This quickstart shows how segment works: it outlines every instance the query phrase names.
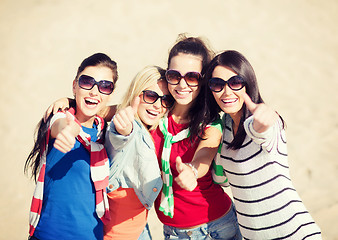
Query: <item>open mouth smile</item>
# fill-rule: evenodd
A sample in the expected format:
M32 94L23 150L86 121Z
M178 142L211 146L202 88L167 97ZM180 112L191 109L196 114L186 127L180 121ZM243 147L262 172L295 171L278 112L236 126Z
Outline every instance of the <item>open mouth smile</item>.
M157 117L159 114L159 112L154 110L146 110L146 111L150 116Z
M85 98L84 100L86 104L86 105L91 106L95 106L99 104L101 102L99 100L90 98Z
M225 104L232 104L237 102L239 100L237 99L222 99L221 101Z

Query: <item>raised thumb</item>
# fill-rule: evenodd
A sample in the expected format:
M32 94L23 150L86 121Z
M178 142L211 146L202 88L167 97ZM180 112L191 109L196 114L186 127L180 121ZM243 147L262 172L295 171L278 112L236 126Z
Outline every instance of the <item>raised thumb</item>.
M67 125L70 125L71 122L74 121L74 116L70 113L67 111L66 112L66 119Z
M184 170L184 163L183 163L181 158L179 157L177 157L176 160L176 168L179 174L180 173Z

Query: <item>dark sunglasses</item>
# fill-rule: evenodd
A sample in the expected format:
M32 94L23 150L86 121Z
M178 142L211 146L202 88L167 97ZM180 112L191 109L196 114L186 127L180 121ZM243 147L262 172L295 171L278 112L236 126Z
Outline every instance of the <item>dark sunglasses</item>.
M183 77L187 84L187 85L191 87L195 87L198 86L199 82L200 81L202 77L200 73L198 72L188 72L183 76L182 77L181 73L175 70L167 70L165 74L166 79L169 84L174 85L178 85Z
M155 103L158 99L159 97L161 100L161 104L164 108L168 108L172 107L175 101L173 97L171 95L167 95L159 96L156 92L149 90L145 90L141 92L143 93L143 99L145 103L151 104Z
M210 89L214 92L219 92L223 90L226 84L230 87L229 88L235 91L237 91L241 89L245 86L245 82L243 78L237 74L226 81L220 78L211 78L208 83Z
M98 87L99 92L103 94L108 95L112 93L114 89L114 83L110 81L106 80L96 81L93 77L86 75L81 75L78 80L79 87L86 90L91 90L96 84Z

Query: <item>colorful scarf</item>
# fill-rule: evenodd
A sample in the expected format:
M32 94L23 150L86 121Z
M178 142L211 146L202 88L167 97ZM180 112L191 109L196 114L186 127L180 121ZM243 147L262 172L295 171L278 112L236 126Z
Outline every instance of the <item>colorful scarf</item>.
M183 130L174 136L168 132L168 120L167 115L161 119L159 126L159 130L160 129L164 137L164 144L162 154L161 156L162 170L163 186L161 196L161 201L159 209L161 211L167 216L173 217L174 213L174 204L172 184L173 182L173 178L170 167L170 156L172 144L180 141L190 136L190 132L188 128Z
M109 162L103 143L102 145L103 130L105 126L104 120L98 116L96 116L94 122L98 129L97 138L97 142L92 142L89 134L85 133L81 127L80 133L77 137L78 141L87 149L90 154L90 164L91 180L93 181L96 192L96 212L98 216L105 225L110 219L109 208L106 190L109 179ZM29 233L31 237L34 233L35 229L38 224L42 207L44 183L46 164L46 158L50 133L50 127L57 119L65 117L65 113L60 112L53 116L46 135L46 140L42 150L41 155L38 178L33 196L31 207L29 220L30 226ZM73 116L74 120L81 126L75 117L75 111L72 107L69 111Z
M221 158L220 158L222 146L222 140L219 146L218 151L212 163L212 168L211 170L214 183L218 184L225 187L229 186L229 183L224 171L223 167L221 163Z

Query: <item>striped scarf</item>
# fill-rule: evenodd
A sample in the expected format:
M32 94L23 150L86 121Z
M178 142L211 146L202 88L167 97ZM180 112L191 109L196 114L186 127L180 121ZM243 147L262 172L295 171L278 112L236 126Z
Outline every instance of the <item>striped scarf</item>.
M164 137L164 144L162 154L161 156L162 170L163 186L161 196L161 201L159 209L161 211L167 216L173 217L174 213L174 204L172 184L173 182L173 178L170 167L170 156L172 144L180 141L190 136L190 132L189 129L185 129L180 132L174 136L168 132L168 120L167 115L161 119L159 126L159 130L160 129Z
M220 155L221 155L222 144L222 140L219 146L218 151L212 163L212 167L211 171L214 183L218 184L222 186L227 187L229 186L229 183L224 171L221 161Z
M78 141L87 149L90 154L90 167L91 179L94 183L96 203L96 214L105 225L110 219L109 208L106 190L109 179L109 163L104 145L98 142L102 142L103 132L105 125L104 120L96 115L94 122L98 129L97 138L97 142L92 142L89 134L85 133L81 127L80 133L77 137ZM34 233L35 229L38 224L41 212L43 199L43 194L45 174L46 164L46 158L50 133L50 127L57 119L66 117L64 113L58 112L52 119L46 135L46 140L41 152L41 155L38 178L33 196L30 212L29 221L30 226L29 233L31 237ZM80 125L74 115L76 110L72 108L68 111L73 115L75 121Z
M223 144L223 137L222 135L221 141L219 145L217 153L213 160L212 165L211 171L213 179L213 182L220 185L224 187L228 187L229 185L229 183L224 170L221 159L221 152ZM224 124L222 119L218 118L213 122L212 122L210 126L216 127L222 134L223 135Z

